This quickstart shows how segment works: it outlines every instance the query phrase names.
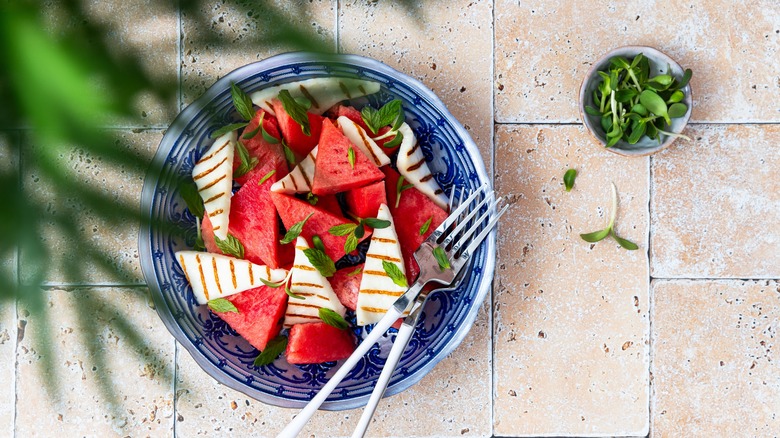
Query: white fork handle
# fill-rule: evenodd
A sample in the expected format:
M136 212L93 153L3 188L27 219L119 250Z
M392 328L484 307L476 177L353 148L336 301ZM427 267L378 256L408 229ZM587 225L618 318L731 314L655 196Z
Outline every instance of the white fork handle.
M280 433L277 438L295 438L308 421L332 392L366 353L397 319L403 315L406 305L405 303L399 311L394 304L367 336L348 359L344 362L330 380L287 426ZM416 282L404 295L407 299L406 303L414 299L423 286Z
M375 387L369 400L362 414L358 424L351 438L360 438L364 436L369 425L371 419L380 401L384 394L390 379L398 364L415 331L416 324L410 325L404 323L400 327L392 348L384 365Z

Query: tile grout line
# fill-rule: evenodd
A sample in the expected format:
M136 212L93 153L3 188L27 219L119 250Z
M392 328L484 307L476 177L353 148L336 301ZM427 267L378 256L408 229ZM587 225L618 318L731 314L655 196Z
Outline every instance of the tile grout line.
M335 53L340 54L341 53L340 42L340 29L339 16L341 5L341 0L336 0L335 15L334 19L335 27L334 31L335 49Z
M490 392L489 396L490 414L490 436L495 436L495 398L496 394L495 351L495 321L494 317L495 307L495 286L491 283L489 312L488 319L490 326L490 340L489 344L490 352ZM495 93L494 89L495 77L495 0L492 0L491 11L491 43L490 84L491 96L490 111L492 123L490 135L491 137L491 184L495 190L495 133L497 127L495 113ZM496 251L498 251L499 242L497 238L496 245ZM497 231L500 226L498 223Z
M648 386L647 403L648 425L648 437L652 436L654 391L653 378L653 350L654 346L653 325L654 314L655 308L653 288L653 279L651 274L652 264L652 223L653 201L654 190L653 163L653 156L651 155L648 160L648 217L647 248L648 260L647 258L648 276L647 286L648 300L648 347L647 351L648 363Z
M581 126L584 124L580 121L501 121L496 120L493 122L497 125L515 125L526 126L530 125L555 126ZM746 122L702 121L688 122L688 126L702 126L706 125L725 126L780 126L780 121L766 122Z
M15 296L13 300L14 304L13 319L12 324L14 324L16 329L16 335L14 341L14 361L13 384L14 389L13 394L14 404L11 428L12 437L16 437L18 409L18 374L19 362L18 358L19 342L19 320L18 297ZM20 134L15 136L17 157L16 167L18 176L17 189L20 194L22 193L22 147L22 135ZM21 250L18 245L15 250L15 266L16 287L18 292L21 282Z
M181 0L177 0L176 4L177 14L177 80L178 84L177 103L177 109L181 112L183 103L182 69L183 59L183 38L182 19ZM178 416L177 407L178 355L178 345L174 337L172 340L174 346L173 369L171 386L172 390L172 418L171 437L177 438L177 420Z

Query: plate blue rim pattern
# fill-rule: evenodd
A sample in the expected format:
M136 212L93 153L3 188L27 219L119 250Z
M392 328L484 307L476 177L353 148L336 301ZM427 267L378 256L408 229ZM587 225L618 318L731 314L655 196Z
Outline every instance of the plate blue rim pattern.
M231 81L248 92L270 85L321 76L352 76L381 82L380 92L359 101L379 105L393 98L402 98L408 121L418 137L430 167L441 186L446 189L453 185L473 189L490 181L476 145L465 130L431 91L420 82L375 60L355 55L318 55L298 52L279 55L238 68L220 79L198 99L182 111L166 132L145 179L141 200L143 221L139 235L139 247L142 269L159 315L166 327L202 368L219 382L268 404L290 408L302 408L334 372L336 363L294 366L281 359L266 367L253 367L252 361L257 352L217 317L195 303L188 285L173 256L174 251L192 246L195 234L195 221L178 195L176 181L189 174L195 161L210 144L208 137L216 128L235 121L229 89ZM470 271L458 289L434 292L424 310L425 315L390 382L386 396L399 393L416 383L461 342L473 324L480 306L491 287L495 263L495 230L474 256ZM339 410L357 408L366 403L389 350L395 332L391 331L380 340L323 404L322 409ZM171 223L188 230L183 238L176 237L154 224L157 219ZM364 328L355 328L355 336L362 338Z

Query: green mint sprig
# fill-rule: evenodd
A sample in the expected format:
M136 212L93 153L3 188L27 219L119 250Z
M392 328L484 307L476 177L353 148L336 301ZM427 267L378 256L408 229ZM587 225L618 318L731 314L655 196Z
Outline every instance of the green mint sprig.
M634 243L626 239L620 238L616 233L614 229L617 210L617 190L615 184L612 182L612 208L608 225L605 229L589 233L580 234L581 238L587 242L594 243L602 240L611 235L617 242L620 246L628 250L637 250L638 246Z
M288 90L281 90L278 95L278 98L281 102L285 110L292 119L299 124L304 135L311 136L311 132L309 119L307 111L308 107L300 102L293 98Z
M398 180L396 186L396 195L395 208L398 208L400 201L402 192L409 189L414 188L414 184L409 184L403 185L405 178L402 174Z
M270 364L286 349L288 342L288 337L280 335L267 343L266 348L258 355L253 364L256 367L264 366Z
M253 103L247 94L242 91L235 83L231 83L231 95L233 102L233 104L237 111L245 121L249 121L254 117Z
M323 277L331 277L336 272L335 263L327 256L325 252L316 248L308 248L303 251L312 266L316 268Z
M235 313L239 313L238 309L237 309L233 303L228 300L224 298L217 298L208 301L207 304L210 309L216 313L229 313L227 312Z
M285 235L280 241L281 244L287 244L297 239L301 233L305 224L308 220L308 219L312 217L314 213L312 212L305 218L303 220L292 225Z
M231 234L228 234L225 240L221 239L215 235L214 237L216 245L220 250L223 254L231 256L239 259L243 259L245 254L245 250L243 245L236 237Z
M392 148L399 145L403 139L403 135L399 130L405 119L405 115L402 106L402 102L398 99L394 99L377 110L369 106L364 107L361 111L361 115L364 122L371 132L376 135L382 127L391 125L391 129L383 135L377 137L373 137L374 140L379 140L393 136L395 137L382 146L386 148Z
M383 260L382 265L384 270L388 275L394 283L400 287L407 288L409 287L405 276L398 266L393 263Z
M365 227L369 227L375 229L382 229L390 226L392 222L375 218L359 219L359 223L347 223L338 225L330 228L328 231L331 235L338 236L347 236L345 243L344 250L347 255L356 249L360 239L365 235Z
M249 124L246 122L242 122L238 123L235 123L224 126L214 131L210 136L211 139L215 139L224 135L228 133L247 126Z
M570 169L565 172L563 179L566 192L570 192L574 186L575 180L577 176L577 171L574 169Z
M441 247L438 246L433 249L433 255L437 262L441 271L443 271L451 267L450 263L447 256L445 252Z
M275 169L270 171L266 174L258 181L258 185L261 185L273 176L276 172L276 170Z
M331 309L321 307L318 311L320 319L325 323L338 329L343 330L348 329L349 325L345 319L340 315Z
M259 161L257 157L251 156L245 146L240 141L235 143L240 162L239 166L235 169L233 173L233 177L236 178L243 176L256 167Z

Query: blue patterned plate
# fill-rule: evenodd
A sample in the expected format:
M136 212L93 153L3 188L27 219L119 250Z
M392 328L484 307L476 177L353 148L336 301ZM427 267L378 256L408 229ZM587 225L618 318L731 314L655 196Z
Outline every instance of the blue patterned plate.
M325 76L344 76L364 78L382 83L380 93L353 102L357 107L369 102L376 107L394 98L402 99L408 123L418 137L429 165L440 185L447 191L454 183L459 187L476 188L489 180L477 146L439 99L420 82L377 61L359 56L325 56L302 53L288 53L241 67L220 79L196 101L179 114L164 136L145 181L142 194L142 210L146 219L139 236L142 268L159 314L165 325L205 371L219 382L268 404L284 407L303 407L332 374L337 362L295 367L281 357L269 366L255 367L253 361L258 352L204 306L197 306L190 288L174 257L175 251L193 247L196 231L195 221L179 195L176 182L189 177L194 163L211 143L210 132L239 119L232 106L229 86L232 81L246 92L253 92L268 85ZM387 395L399 393L417 382L460 343L469 330L491 285L495 264L495 237L493 233L473 258L473 265L458 289L433 293L424 310L424 316L389 385ZM396 333L392 331L379 341L321 407L331 410L352 409L366 404ZM168 223L187 229L186 238L180 238L160 223ZM365 333L359 327L354 331L359 340Z

